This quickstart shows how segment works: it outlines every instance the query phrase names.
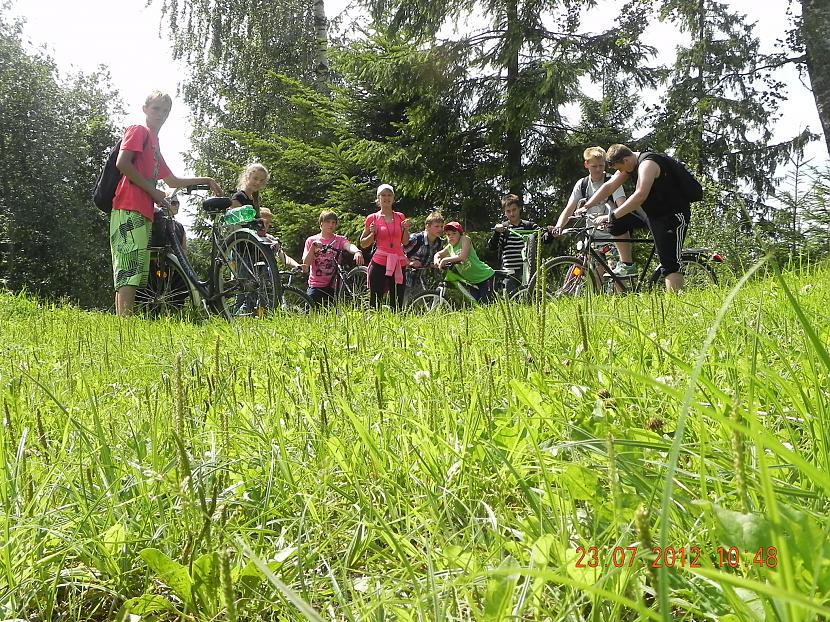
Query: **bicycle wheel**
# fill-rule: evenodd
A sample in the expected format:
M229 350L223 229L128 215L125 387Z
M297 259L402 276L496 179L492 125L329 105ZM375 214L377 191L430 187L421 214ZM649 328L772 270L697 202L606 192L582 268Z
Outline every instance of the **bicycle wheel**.
M346 284L351 295L351 300L348 302L352 302L357 306L367 308L369 304L368 273L368 269L364 266L356 266L349 271L346 275Z
M223 256L214 267L214 282L218 296L218 305L226 318L239 317L262 317L275 309L278 272L271 248L260 243L257 236L250 231L240 230L232 233L225 239Z
M686 253L682 253L680 263L680 271L684 276L684 289L693 289L697 290L704 289L711 287L717 284L717 277L711 265L698 254ZM652 275L650 285L650 289L658 290L665 289L665 280L662 276L658 268Z
M309 314L314 305L310 297L304 292L296 288L289 286L283 286L277 296L278 297L276 308L280 312L292 314L302 315Z
M194 318L202 315L201 296L185 275L178 259L173 253L165 252L152 257L147 286L136 291L135 300L135 312L154 318L179 314L185 317Z
M531 296L537 296L537 280L544 273L544 282L545 296L550 299L565 296L576 296L600 292L600 284L596 275L593 270L586 268L583 260L577 257L563 256L550 259L544 262L539 270L530 280L528 284L528 290Z
M423 314L438 311L447 311L451 310L452 306L449 300L443 296L436 290L427 290L414 297L409 303L405 310L409 313L416 314Z

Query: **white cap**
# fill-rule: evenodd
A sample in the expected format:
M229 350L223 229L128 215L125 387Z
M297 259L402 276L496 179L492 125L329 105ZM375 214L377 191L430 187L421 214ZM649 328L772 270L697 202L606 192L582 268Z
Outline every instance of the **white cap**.
M394 194L395 194L394 189L390 184L381 184L377 189L376 196L379 196L383 191L388 190Z

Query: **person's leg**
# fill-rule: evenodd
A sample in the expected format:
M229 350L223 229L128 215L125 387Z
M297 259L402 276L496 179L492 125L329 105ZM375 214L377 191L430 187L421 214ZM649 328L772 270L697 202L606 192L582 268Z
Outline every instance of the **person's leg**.
M137 212L122 210L113 210L110 217L110 237L113 268L114 287L116 291L115 308L117 316L126 316L132 313L137 289L147 285L150 263L149 245L152 223Z
M394 277L388 277L389 279L388 283L389 301L391 308L397 311L401 309L403 305L405 294L405 290L406 288L405 283L399 284L395 283Z
M384 294L386 293L387 279L385 272L385 267L375 262L370 262L368 270L368 283L370 294L370 305L374 308L379 308L381 304Z
M332 299L333 293L332 288L323 288L309 287L306 292L309 297L316 306L321 306L327 304Z
M661 266L661 274L665 277L667 290L677 293L682 290L684 283L684 278L681 272L680 259L682 248L690 218L690 211L662 216L658 218L650 218L650 224L657 252Z
M481 303L486 304L492 302L492 293L493 277L491 277L486 280L482 282L477 285L478 289L478 295L477 300Z
M632 243L629 241L632 236L632 231L645 224L641 222L640 218L633 213L629 213L614 221L609 228L609 232L613 238L619 255L620 261L628 266L634 265Z

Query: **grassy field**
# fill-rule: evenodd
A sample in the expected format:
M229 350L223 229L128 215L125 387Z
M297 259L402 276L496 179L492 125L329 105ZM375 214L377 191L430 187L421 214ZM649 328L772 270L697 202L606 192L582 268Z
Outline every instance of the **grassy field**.
M828 498L830 487L830 269L820 268L758 279L739 289L723 288L680 296L638 295L558 302L543 308L500 305L431 318L355 312L230 324L119 319L0 294L0 501L0 619L51 620L595 620L830 620L830 560Z

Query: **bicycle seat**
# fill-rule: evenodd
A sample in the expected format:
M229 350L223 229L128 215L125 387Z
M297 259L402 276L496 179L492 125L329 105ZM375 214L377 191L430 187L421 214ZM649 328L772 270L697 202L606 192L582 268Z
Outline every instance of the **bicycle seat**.
M225 211L231 206L231 199L226 197L214 197L204 201L201 206L207 214L214 215Z

